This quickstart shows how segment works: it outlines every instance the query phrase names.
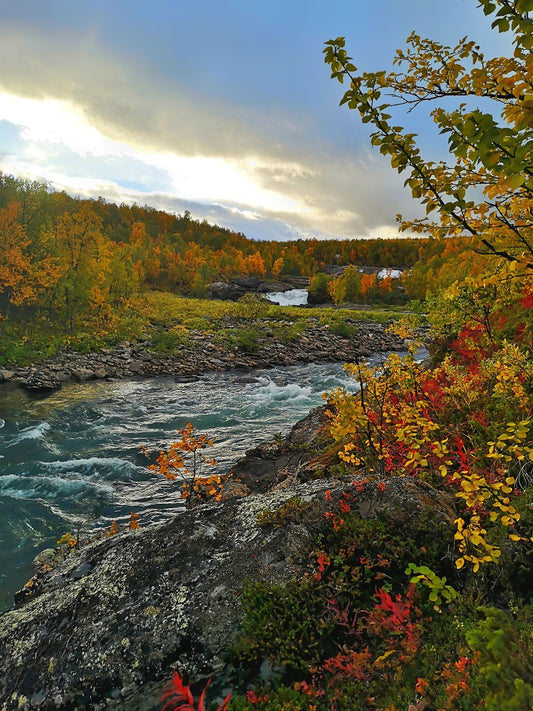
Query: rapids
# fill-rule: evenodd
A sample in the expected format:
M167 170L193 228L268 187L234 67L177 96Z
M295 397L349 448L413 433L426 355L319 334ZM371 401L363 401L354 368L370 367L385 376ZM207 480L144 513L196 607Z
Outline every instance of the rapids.
M181 383L169 378L71 384L50 395L38 397L19 388L3 386L0 392L0 610L11 606L13 592L26 582L33 573L32 560L43 548L55 546L57 540L64 532L108 527L113 519L125 525L132 510L140 515L141 526L175 514L183 505L178 494L179 484L158 478L147 469L148 460L140 451L141 444L155 452L169 445L176 437L176 429L190 421L198 430L216 438L210 453L218 460L214 471L224 472L249 449L279 433L286 434L295 422L323 400L322 392L336 386L352 388L357 384L344 373L342 364L312 364L246 373L235 371L205 374L193 382Z

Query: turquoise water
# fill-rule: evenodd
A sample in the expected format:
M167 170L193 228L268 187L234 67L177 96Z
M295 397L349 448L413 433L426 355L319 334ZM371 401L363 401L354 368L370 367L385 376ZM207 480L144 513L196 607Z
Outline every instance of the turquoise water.
M0 610L11 606L13 592L24 584L33 573L32 560L40 550L52 546L63 533L79 529L107 528L113 519L126 524L131 511L139 513L141 526L173 515L182 508L176 484L155 476L146 468L147 460L139 451L141 444L156 452L176 439L176 429L189 421L201 432L214 436L216 441L212 452L217 461L216 471L224 472L249 449L279 433L286 434L295 422L323 400L323 391L339 385L352 389L356 383L345 375L342 364L313 364L245 373L230 372L206 374L193 383L178 383L171 379L101 382L67 385L60 391L46 397L32 396L20 389L2 387L0 391Z

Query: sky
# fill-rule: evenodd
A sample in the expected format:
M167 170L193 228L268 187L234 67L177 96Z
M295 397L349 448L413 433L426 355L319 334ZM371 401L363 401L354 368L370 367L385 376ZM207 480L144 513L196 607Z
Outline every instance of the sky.
M397 237L395 214L416 215L420 211L385 158L370 146L368 127L360 123L359 114L338 105L344 88L331 78L322 55L325 40L345 35L348 50L359 70L391 69L395 51L412 31L452 45L465 34L479 42L489 55L507 54L506 39L490 30L490 22L477 7L474 0L281 0L51 0L0 0L0 172L49 182L51 188L84 197L102 197L111 202L146 205L181 214L188 209L192 216L242 233L253 239ZM440 156L444 146L422 114L407 117L433 159Z

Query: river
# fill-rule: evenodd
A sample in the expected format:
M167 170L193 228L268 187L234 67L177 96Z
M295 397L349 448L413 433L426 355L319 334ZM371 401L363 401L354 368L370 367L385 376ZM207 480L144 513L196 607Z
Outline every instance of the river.
M311 364L245 373L240 372L208 373L192 383L179 383L170 378L72 384L46 397L35 397L18 388L2 386L0 393L0 610L11 606L13 592L24 584L33 573L32 560L43 548L54 547L59 536L80 526L86 531L94 527L107 528L113 519L126 524L131 511L139 513L141 526L175 514L181 507L177 482L169 482L151 473L146 467L148 460L140 452L141 444L156 452L176 439L176 429L190 421L197 429L215 437L215 444L211 452L217 460L215 471L224 472L249 449L279 433L286 434L294 423L315 406L323 402L322 393L336 385L354 389L356 383L346 375L341 364Z

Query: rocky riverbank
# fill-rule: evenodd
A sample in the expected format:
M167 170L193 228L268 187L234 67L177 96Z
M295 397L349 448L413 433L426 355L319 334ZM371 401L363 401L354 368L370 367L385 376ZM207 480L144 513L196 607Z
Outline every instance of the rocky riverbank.
M242 589L247 583L255 581L278 583L302 577L313 558L313 545L327 510L339 500L347 483L329 476L324 468L324 448L328 442L321 436L326 410L320 407L295 426L287 438L257 447L235 466L228 482L225 501L200 505L164 523L99 540L54 561L52 551L28 586L17 597L19 607L0 616L0 698L2 711L58 709L68 710L109 709L152 711L161 708L158 699L171 671L178 668L193 683L216 677L210 689L211 696L227 694L228 651L235 640L242 617ZM401 517L415 527L420 517L429 510L434 520L454 518L447 500L428 485L413 478L389 480L385 494L369 483L360 497L359 514L364 518L384 514L392 518ZM284 503L297 495L302 503L296 516L275 514ZM270 525L264 511L273 512L275 522Z
M386 332L386 326L371 321L351 321L347 325L355 334L347 337L333 332L328 325L321 325L318 319L302 332L283 338L283 326L291 327L291 323L276 323L276 332L268 321L255 323L254 330L261 335L250 345L220 342L214 333L189 331L188 342L169 354L157 353L149 340L137 343L123 342L112 348L104 348L94 353L65 352L31 366L0 370L0 382L12 382L34 391L48 391L60 388L63 383L103 379L170 376L187 379L206 372L234 369L264 368L302 363L352 361L379 352L405 348L402 340ZM250 324L234 320L231 325L245 334Z

